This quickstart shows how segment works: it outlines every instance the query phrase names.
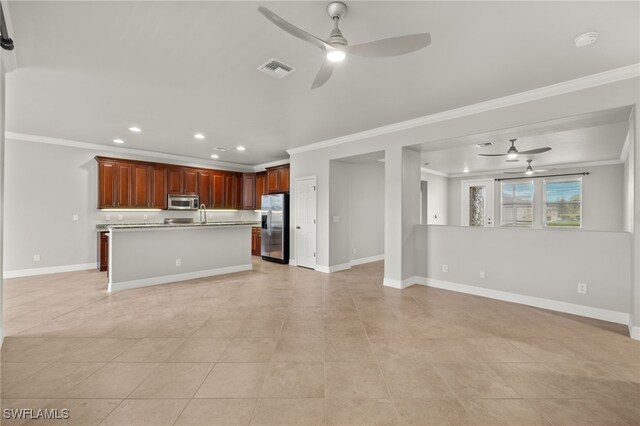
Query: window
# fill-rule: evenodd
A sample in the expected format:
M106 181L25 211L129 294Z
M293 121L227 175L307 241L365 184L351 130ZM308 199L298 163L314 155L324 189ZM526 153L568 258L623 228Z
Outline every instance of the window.
M532 180L527 181L507 182L501 182L501 226L529 227L533 227L533 203L534 185Z
M582 194L582 178L558 179L544 179L544 208L545 218L544 223L546 227L558 227L581 228Z

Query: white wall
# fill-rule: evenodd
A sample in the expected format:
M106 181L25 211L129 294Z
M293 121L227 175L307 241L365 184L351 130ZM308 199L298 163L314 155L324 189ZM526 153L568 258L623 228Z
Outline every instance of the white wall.
M330 244L330 251L329 264L324 266L348 265L350 262L350 220L351 207L350 200L351 193L350 182L350 168L351 164L340 161L330 161L330 198L329 202L330 216L329 238Z
M606 231L620 232L624 230L623 222L624 164L614 164L599 166L559 169L549 173L561 173L590 172L588 176L583 176L583 230ZM465 180L488 178L499 178L505 175L494 175L453 178L449 179L449 225L456 226L461 226L461 183ZM534 228L543 228L544 207L543 202L543 179L533 179L534 185ZM500 182L495 182L494 189L494 220L495 226L500 226Z
M350 257L351 261L371 257L384 255L384 201L385 197L384 186L384 163L376 161L351 164L350 170L350 240L351 252ZM355 255L353 249L357 250Z
M447 177L439 176L429 172L421 171L421 181L428 181L427 212L427 224L432 225L448 225L448 202L449 194Z
M114 223L143 222L143 214L148 214L148 222L160 222L166 217L193 217L197 220L197 212L164 211L160 212L122 212L123 220L119 221L117 212L103 212L97 209L97 163L93 158L98 155L154 161L168 162L152 158L117 155L108 152L42 143L8 140L6 146L5 233L4 272L71 265L96 264L97 244L95 227L97 223ZM250 212L220 212L208 215L211 220L259 220L258 213ZM33 262L33 254L39 254L41 261ZM73 214L78 214L80 220L72 221ZM106 221L107 214L111 216L111 222Z
M477 228L450 226L421 226L417 227L418 250L422 268L418 275L438 280L580 305L622 313L629 313L630 259L630 234L621 232L601 232L561 230L550 232L544 230L500 228ZM577 294L577 282L588 283L588 294ZM448 272L442 272L442 264L448 265ZM480 278L480 270L485 270L486 278Z

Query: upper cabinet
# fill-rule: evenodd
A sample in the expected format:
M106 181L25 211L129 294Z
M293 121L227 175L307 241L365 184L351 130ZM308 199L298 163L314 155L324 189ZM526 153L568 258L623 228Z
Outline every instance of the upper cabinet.
M195 169L187 168L171 167L168 171L168 194L195 195L197 191L198 171Z
M255 205L248 203L249 199L255 197L255 175L250 173L245 175L253 176L254 180L244 183L244 177L242 173L184 167L172 165L102 157L96 157L98 164L98 208L148 208L167 209L167 194L181 194L198 195L200 202L210 209L254 209ZM243 193L246 187L248 194Z
M127 163L115 161L107 161L99 164L99 174L98 179L99 193L98 200L99 208L127 208L132 207L131 202L132 183L131 176L131 165Z
M285 165L269 168L267 170L267 191L269 194L274 193L280 193L284 192L288 193L290 188L290 170L289 163Z
M242 210L252 210L256 208L256 174L252 173L244 173L242 176Z
M267 172L260 172L256 174L255 189L255 198L256 196L255 205L255 209L261 209L262 196L268 193L267 188Z

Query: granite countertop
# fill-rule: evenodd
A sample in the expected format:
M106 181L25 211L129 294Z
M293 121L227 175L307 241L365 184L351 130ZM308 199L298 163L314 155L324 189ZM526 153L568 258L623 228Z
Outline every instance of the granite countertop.
M173 223L169 224L161 223L137 223L115 224L96 224L96 231L101 232L107 231L110 229L135 229L158 228L180 228L199 227L234 226L255 226L259 225L259 222L251 221L212 221L205 223L196 222L192 223Z

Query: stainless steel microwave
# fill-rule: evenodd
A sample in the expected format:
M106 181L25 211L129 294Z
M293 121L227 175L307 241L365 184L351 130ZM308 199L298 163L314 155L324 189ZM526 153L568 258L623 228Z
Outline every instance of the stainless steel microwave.
M197 210L199 207L199 197L196 195L188 195L172 194L168 194L168 210Z

